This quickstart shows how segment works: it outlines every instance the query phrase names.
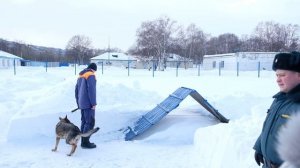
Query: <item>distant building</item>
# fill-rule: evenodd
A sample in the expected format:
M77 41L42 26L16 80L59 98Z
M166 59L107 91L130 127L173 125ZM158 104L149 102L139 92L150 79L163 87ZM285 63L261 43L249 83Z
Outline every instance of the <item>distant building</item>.
M177 68L178 65L178 68L192 68L193 66L193 61L189 59L183 57L176 54L167 54L167 56L164 62L165 64L165 68L171 67L172 68ZM157 67L158 65L159 64L157 59L153 59L153 57L149 57L149 58L138 59L137 62L137 68L140 69L151 69L153 65Z
M128 55L124 53L114 52L107 52L105 53L91 58L91 62L93 62L99 65L103 63L104 66L107 65L122 67L128 67L128 63L129 61L129 66L135 68L136 66L137 59L135 57Z
M23 60L22 58L12 54L5 52L0 50L0 68L14 67L12 66L16 65L14 66L20 66L21 64L21 60Z
M166 62L166 67L172 67L176 68L178 66L180 68L192 68L193 66L193 61L191 59L185 58L179 55L175 54L168 54L168 56Z
M267 70L272 70L272 65L274 57L277 53L275 52L239 52L235 53L220 54L212 55L204 55L203 59L203 63L202 66L204 70L220 69L219 68L226 70L235 70L238 68L242 71L249 71L258 70L258 66L260 69Z

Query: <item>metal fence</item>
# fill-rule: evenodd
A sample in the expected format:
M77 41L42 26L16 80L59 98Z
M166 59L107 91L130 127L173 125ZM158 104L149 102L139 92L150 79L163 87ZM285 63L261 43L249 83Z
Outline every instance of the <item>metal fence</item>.
M245 75L249 75L250 72L252 76L254 75L259 78L265 72L270 72L272 67L268 67L262 66L262 62L248 63L247 66L256 67L256 69L251 69L249 70L242 66L246 65L238 62L231 67L233 68L224 68L224 66L220 64L214 68L209 70L202 68L205 66L201 64L195 64L190 67L182 67L178 62L176 67L170 67L166 66L161 71L153 62L152 68L145 67L140 69L133 66L130 66L130 62L128 62L128 66L114 66L105 64L102 62L98 62L98 69L97 73L100 75L115 76L141 76L147 74L152 77L161 76L174 76L178 77L191 76L201 76L205 75L218 76L237 76L237 77ZM88 65L82 65L66 63L58 62L41 62L31 61L26 63L26 67L40 67L44 68L45 72L46 72L52 68L67 67L73 75L78 75L79 71L80 71ZM18 64L13 63L13 67L8 67L8 69L13 69L13 74L17 76L19 67L23 67ZM248 65L252 63L254 65Z

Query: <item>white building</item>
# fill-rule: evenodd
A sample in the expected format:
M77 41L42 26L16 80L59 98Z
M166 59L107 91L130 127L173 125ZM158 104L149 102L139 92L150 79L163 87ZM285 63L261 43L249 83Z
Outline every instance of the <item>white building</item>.
M0 50L0 68L4 68L13 67L14 65L16 66L20 66L21 64L21 62L22 58L6 52Z
M175 67L175 69L178 65L179 68L192 68L193 66L193 61L191 59L185 58L179 55L175 54L169 54L166 61L166 66L169 67Z
M137 59L132 56L128 55L124 53L114 52L107 52L105 53L91 58L91 62L98 64L98 65L103 63L104 66L107 65L128 67L128 62L130 63L130 67L136 67L136 65Z
M166 57L165 64L166 68L177 68L178 65L178 68L192 68L193 66L193 62L191 59L185 58L176 54L167 54ZM149 58L138 59L137 62L137 68L140 69L151 69L153 65L156 66L160 66L157 64L159 64L157 59L153 59L153 57L149 57Z
M278 52L239 52L235 53L220 54L214 55L204 55L203 59L203 63L202 66L204 70L220 69L219 68L226 70L236 70L238 69L242 71L249 71L258 70L259 67L262 70L272 70L272 65L274 57L277 53Z

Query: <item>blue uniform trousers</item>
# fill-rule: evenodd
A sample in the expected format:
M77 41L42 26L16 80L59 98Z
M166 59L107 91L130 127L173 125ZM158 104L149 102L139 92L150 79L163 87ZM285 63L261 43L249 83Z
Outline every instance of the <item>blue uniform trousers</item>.
M84 133L85 133L94 128L95 124L95 110L91 109L82 109L81 112L81 132Z

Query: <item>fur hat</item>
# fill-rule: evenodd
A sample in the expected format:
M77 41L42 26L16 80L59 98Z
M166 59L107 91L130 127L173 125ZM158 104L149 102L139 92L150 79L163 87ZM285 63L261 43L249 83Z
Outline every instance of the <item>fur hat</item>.
M87 68L89 69L93 69L93 70L97 71L97 65L94 63L90 63Z
M286 165L291 165L286 167L293 168L291 167L299 168L300 166L300 143L299 145L300 139L300 112L290 117L285 126L283 126L279 132L278 137L278 143L277 150L279 155L281 159L283 159Z
M277 69L288 70L293 71L300 72L300 53L295 51L288 53L282 53L276 54L274 59L272 68L275 72Z

